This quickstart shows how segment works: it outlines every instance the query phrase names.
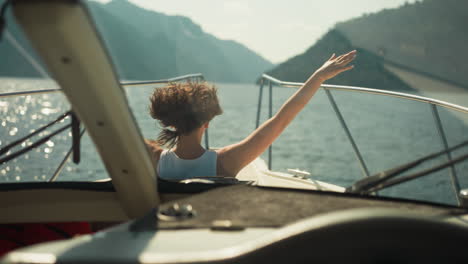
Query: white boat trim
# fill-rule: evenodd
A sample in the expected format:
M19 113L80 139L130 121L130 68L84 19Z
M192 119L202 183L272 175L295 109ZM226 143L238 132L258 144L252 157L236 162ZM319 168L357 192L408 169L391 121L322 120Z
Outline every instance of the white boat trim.
M287 173L272 171L268 169L265 161L261 158L257 158L241 170L236 177L238 180L245 181L250 181L254 182L254 185L266 187L288 188L308 190L316 190L329 191L344 192L345 188L340 186L316 180L312 178L308 179L303 179L295 177L291 174Z

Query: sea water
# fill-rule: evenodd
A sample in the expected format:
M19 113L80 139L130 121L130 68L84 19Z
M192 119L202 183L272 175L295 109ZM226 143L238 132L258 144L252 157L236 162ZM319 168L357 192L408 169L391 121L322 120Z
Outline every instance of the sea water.
M429 104L391 97L341 91L331 91L349 130L362 156L370 175L409 162L444 148ZM286 172L288 168L305 170L311 173L313 178L346 187L363 176L364 172L328 98L323 90L319 90L311 101L274 143L272 149L272 170ZM220 100L224 113L213 120L209 128L209 147L220 147L239 142L255 129L258 103L259 87L253 84L232 84L218 83L217 87ZM51 121L71 107L62 93L45 94L0 98L0 148ZM0 166L0 182L47 181L52 176L60 162L71 147L71 133L66 131L53 138L41 146L7 163ZM425 177L393 187L378 194L382 195L455 204L455 198L450 177L450 169L445 169ZM89 137L86 133L81 140L81 162L77 165L69 161L60 174L58 181L89 181L107 178L107 173ZM156 138L160 129L157 122L148 115L149 97L155 86L124 88L133 115L145 138ZM443 108L437 107L449 145L454 145L468 139L468 117ZM0 87L0 92L57 88L53 81L3 78ZM296 89L273 87L272 113L274 113ZM269 89L265 86L261 103L260 121L264 122L269 116ZM456 173L462 187L468 187L467 161L456 166ZM448 160L443 156L404 173L409 174L428 168ZM31 144L40 137L49 134L53 129L29 140L13 151ZM467 152L468 147L452 153L455 157ZM70 122L68 117L54 128L60 127ZM266 151L262 156L267 161L268 156Z

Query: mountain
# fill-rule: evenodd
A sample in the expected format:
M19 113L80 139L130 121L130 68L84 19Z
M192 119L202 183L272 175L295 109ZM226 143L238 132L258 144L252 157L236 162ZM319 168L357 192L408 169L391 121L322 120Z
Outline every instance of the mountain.
M468 35L465 28L468 23L468 1L458 0L425 0L411 4L406 4L396 9L387 9L377 13L363 16L337 25L336 29L344 34L354 45L378 54L388 62L396 64L458 85L468 89L468 78L467 69L468 53L464 52L468 44Z
M103 39L111 56L121 79L132 80L146 80L167 78L192 73L203 73L207 80L221 82L254 82L257 77L266 70L272 68L273 64L241 44L230 40L221 40L203 31L201 27L188 18L181 16L171 16L161 13L141 8L125 0L116 0L103 4L89 0L87 4L95 21L97 28ZM21 76L38 77L37 73L18 54L6 41L0 45L0 55L7 55L8 66L0 67L0 76ZM13 35L17 36L19 30L13 23L9 23L8 28L12 27L15 31ZM30 53L31 49L24 43Z
M325 60L334 52L340 53L354 49L358 49L358 57L354 63L357 67L329 81L335 84L344 84L392 90L411 89L385 68L384 64L395 65L402 68L463 87L468 87L468 77L466 73L468 57L468 53L462 51L468 46L468 36L464 27L468 22L468 1L452 0L426 0L409 4L394 9L386 9L373 14L368 14L338 24L304 53L290 59L268 72L271 76L290 81L303 81Z
M330 82L334 84L367 87L389 90L412 90L409 86L384 68L383 59L369 51L353 46L351 42L342 34L337 30L331 30L326 34L304 53L288 60L267 73L272 76L281 80L286 81L303 82L334 53L341 54L357 48L358 55L353 63L356 67L333 78Z
M17 77L41 77L39 73L33 68L26 58L19 53L18 49L24 50L24 52L28 54L37 62L39 61L32 48L22 32L15 22L13 16L8 12L6 21L7 23L4 31L1 37L0 46L0 58L2 58L2 63L0 63L0 76ZM13 42L18 46L14 46Z

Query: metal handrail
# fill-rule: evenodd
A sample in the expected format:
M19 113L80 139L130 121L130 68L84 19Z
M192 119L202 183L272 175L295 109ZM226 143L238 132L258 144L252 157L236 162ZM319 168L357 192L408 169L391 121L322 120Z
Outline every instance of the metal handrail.
M451 109L456 111L464 113L468 113L468 107L465 107L440 100L433 99L421 96L406 94L407 93L394 92L386 90L382 90L352 86L336 85L322 84L321 88L332 90L340 90L358 92L373 94L383 95L400 98L407 99L415 101L423 102L432 104ZM262 74L262 78L267 80L279 86L285 87L298 88L304 85L304 83L296 82L285 82L277 79L266 74Z
M166 79L143 81L120 82L121 86L125 87L132 86L138 86L147 85L168 83L172 82L176 82L185 80L192 81L204 81L205 79L202 73L197 73L195 74L189 74ZM62 91L59 87L54 89L41 89L24 91L18 92L14 92L0 93L0 98L38 94L43 94L54 93ZM58 177L69 158L71 154L72 150L70 149L66 154L64 158L60 163L52 176L49 180L51 182L55 181ZM209 144L208 129L206 129L205 134L205 146L208 150ZM85 131L84 128L80 134L80 138Z
M64 167L67 162L68 162L69 158L73 152L74 147L72 146L71 146L68 152L67 152L62 160L59 164L52 176L48 181L49 182L53 182L57 179ZM85 129L82 129L79 136L81 138L85 132Z
M0 93L0 98L12 97L16 96L20 96L36 94L42 94L53 93L61 91L60 87L55 89L44 89L32 90L17 92L12 92Z
M196 80L198 79L202 81L204 80L204 78L203 74L199 73L194 73L196 74L190 74L174 77L173 78L156 80L142 81L121 82L120 84L125 87L130 86L148 85L155 84L160 84L174 82L185 80Z
M354 140L348 127L339 109L333 96L332 95L330 90L325 90L326 93L330 103L335 112L336 115L354 151L364 176L369 178L370 174L369 171L361 154L357 145Z
M452 161L452 157L451 152L447 151L449 148L447 139L442 124L437 108L437 106L433 104L430 104L432 113L433 113L433 117L443 146L446 151L446 156L448 160L448 161ZM456 194L456 198L459 205L461 205L462 202L458 194L461 188L458 179L455 167L455 165L451 165L450 168L450 173L452 184L453 189Z
M141 81L119 82L123 87L136 86L159 84L174 82L185 80L199 80L204 81L204 76L200 73L195 74L191 74L165 79L145 81ZM36 94L51 93L60 92L61 90L59 87L54 89L41 89L24 91L16 92L12 92L0 93L0 98L29 95Z
M369 172L360 152L358 147L353 138L344 119L341 114L337 105L331 93L331 90L338 90L364 93L388 96L426 103L430 105L432 110L434 119L443 147L447 149L448 145L446 136L437 110L437 106L443 107L463 113L468 113L468 108L459 105L453 104L443 101L420 96L397 92L352 86L336 85L322 84L320 87L324 89L339 121L349 140L355 153L356 157L365 177L369 176ZM270 88L273 83L274 84L281 87L297 88L302 87L305 83L295 82L287 82L279 80L266 74L262 74L260 81L260 88L258 110L257 114L256 127L259 125L262 90L265 81L268 81ZM451 166L450 175L453 188L459 204L460 204L460 200L458 194L460 190L460 186L454 166ZM447 153L447 158L450 162L452 159L450 153ZM269 155L269 169L271 169L271 155ZM271 153L272 144L269 148L269 153Z

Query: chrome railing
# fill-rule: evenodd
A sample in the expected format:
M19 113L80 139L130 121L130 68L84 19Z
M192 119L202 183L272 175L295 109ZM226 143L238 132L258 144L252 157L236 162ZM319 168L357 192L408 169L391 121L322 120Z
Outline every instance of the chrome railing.
M333 90L338 90L388 96L426 103L430 106L439 135L441 141L445 150L448 149L448 144L446 136L438 111L437 106L463 113L468 113L468 108L438 100L433 99L420 96L391 91L349 86L321 84L321 88L323 88L336 115L345 133L347 138L351 145L364 177L368 177L370 175L364 159L350 131L346 122L341 113L331 92ZM267 83L269 87L269 118L272 118L272 102L273 86L295 88L301 87L305 83L293 82L287 82L279 80L266 74L263 74L260 79L258 104L257 109L256 128L259 126L261 110L261 105L263 94L263 88ZM453 189L460 205L460 202L458 194L460 190L460 185L454 165L450 166L450 176ZM268 168L271 169L272 161L272 144L268 151ZM451 153L447 151L447 160L452 161Z
M468 113L468 108L439 100L429 98L420 96L407 94L398 92L394 92L386 90L382 90L367 88L357 87L353 86L335 85L322 84L321 87L325 89L334 90L340 90L358 92L383 95L400 98L427 103L451 109L460 112L464 113ZM305 83L293 82L287 82L281 81L277 79L266 74L262 74L261 80L266 80L278 86L283 87L297 88L301 87Z
M122 87L139 86L158 84L163 84L172 82L187 81L194 81L192 82L201 81L205 81L204 77L200 72L195 74L189 74L175 77L167 79L154 80L146 81L134 81L120 82ZM61 92L62 89L56 88L54 89L42 89L14 92L0 93L0 98L31 95L52 93ZM70 157L72 152L72 147L66 154L56 169L51 177L48 181L52 182L56 180ZM209 146L208 128L205 133L205 146L208 150ZM80 137L84 134L85 130L83 129L80 133Z
M120 82L121 86L125 87L136 86L159 84L182 81L204 81L204 76L200 73L195 74L190 74L176 77L167 79L154 80L146 81L136 81ZM60 92L61 90L59 87L54 89L43 89L33 90L14 92L1 93L0 98L19 96L27 95L40 94Z
M148 85L159 84L163 84L172 82L185 81L203 81L205 80L203 74L199 73L194 73L196 74L189 74L175 77L167 79L153 80L141 81L137 81L121 82L121 85L125 87L134 86Z

